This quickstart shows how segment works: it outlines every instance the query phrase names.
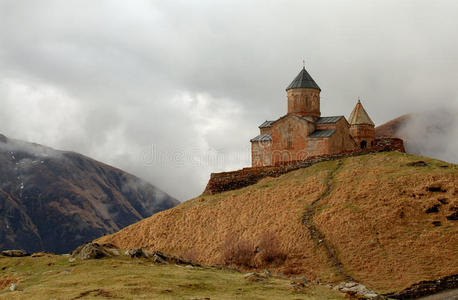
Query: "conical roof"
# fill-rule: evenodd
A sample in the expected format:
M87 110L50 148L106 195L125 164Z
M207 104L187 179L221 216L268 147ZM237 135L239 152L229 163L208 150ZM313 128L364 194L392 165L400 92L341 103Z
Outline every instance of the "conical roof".
M349 118L349 124L352 125L370 125L375 126L375 125L363 107L359 99L358 102L354 108Z
M300 72L296 77L286 89L287 92L289 89L300 88L313 88L321 90L320 88L313 79L308 73L305 69L305 67L303 67L303 68Z

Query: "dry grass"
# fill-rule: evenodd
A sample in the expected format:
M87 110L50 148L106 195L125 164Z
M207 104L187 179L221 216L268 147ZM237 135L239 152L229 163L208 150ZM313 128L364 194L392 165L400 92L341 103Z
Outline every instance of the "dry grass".
M7 275L0 277L0 290L5 289L5 288L10 286L11 284L16 283L21 279L16 277L15 277L11 275L7 274Z
M354 278L379 291L384 292L402 289L416 282L458 273L458 258L455 253L458 248L458 226L456 221L446 219L452 208L457 206L458 166L436 160L394 152L360 156L344 159L342 166L334 176L330 194L317 203L317 210L313 220L316 225L325 235L328 242L334 246L345 271ZM180 255L192 250L200 262L207 264L224 263L224 243L230 236L257 244L266 231L272 232L278 239L278 251L287 254L285 261L275 269L290 274L300 274L312 279L331 282L341 280L323 250L312 241L308 231L300 222L306 207L322 193L325 185L325 178L336 165L335 160L292 172L277 178L267 178L252 186L211 196L201 196L130 226L115 234L101 238L98 242L110 242L122 248L144 247ZM425 210L445 197L447 204L441 204L438 213L425 214ZM426 189L432 184L441 184L446 192L431 192ZM422 160L428 163L428 167L415 167L406 165L415 160ZM432 221L441 221L441 227L433 226Z

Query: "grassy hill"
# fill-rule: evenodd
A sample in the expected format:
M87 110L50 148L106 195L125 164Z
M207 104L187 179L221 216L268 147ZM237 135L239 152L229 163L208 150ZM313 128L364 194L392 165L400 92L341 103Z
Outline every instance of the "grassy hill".
M100 238L97 242L112 243L123 249L142 247L183 256L205 264L232 263L255 269L267 268L293 276L301 276L326 282L338 282L343 280L354 279L381 293L399 291L421 280L430 280L458 273L458 258L455 253L458 246L458 225L456 219L456 212L458 208L458 166L441 161L397 152L385 152L354 157L321 163L289 173L277 178L267 178L252 186L215 195L203 195L166 211L154 215L111 235ZM426 163L414 163L421 160Z
M69 262L69 256L47 255L42 257L8 258L0 256L0 299L35 299L40 300L61 299L213 299L344 299L344 294L332 290L323 285L309 285L304 289L296 290L292 287L289 280L274 278L268 279L264 282L250 282L244 278L244 274L211 268L189 268L185 266L153 264L149 259L132 259L125 256L114 258ZM13 283L17 283L17 290L12 292L8 287Z

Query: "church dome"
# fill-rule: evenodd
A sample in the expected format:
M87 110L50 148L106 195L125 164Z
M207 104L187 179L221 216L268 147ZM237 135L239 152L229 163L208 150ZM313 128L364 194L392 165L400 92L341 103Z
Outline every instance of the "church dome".
M317 89L321 91L320 87L319 87L313 79L305 69L305 67L303 67L303 68L300 72L296 77L286 89L286 91L291 90L289 89L304 88L312 88Z

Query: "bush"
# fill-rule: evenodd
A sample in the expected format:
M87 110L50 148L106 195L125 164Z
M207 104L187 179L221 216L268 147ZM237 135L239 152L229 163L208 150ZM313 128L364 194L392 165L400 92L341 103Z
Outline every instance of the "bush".
M231 235L225 240L223 254L224 263L230 265L234 265L248 267L253 267L253 261L255 254L255 249L253 243L247 240L241 239L236 239L235 235Z
M286 260L287 256L284 252L282 252L278 244L278 240L276 236L273 232L266 232L261 235L258 245L255 248L255 245L252 241L244 239L240 239L234 234L229 235L224 244L223 257L224 263L228 265L233 265L247 267L249 268L254 267L260 268L269 265L281 265Z
M278 240L276 236L273 232L266 232L261 236L257 251L258 253L256 258L258 267L262 267L266 265L270 265L272 264L279 265L285 261L287 256L284 252L282 252L278 244Z

